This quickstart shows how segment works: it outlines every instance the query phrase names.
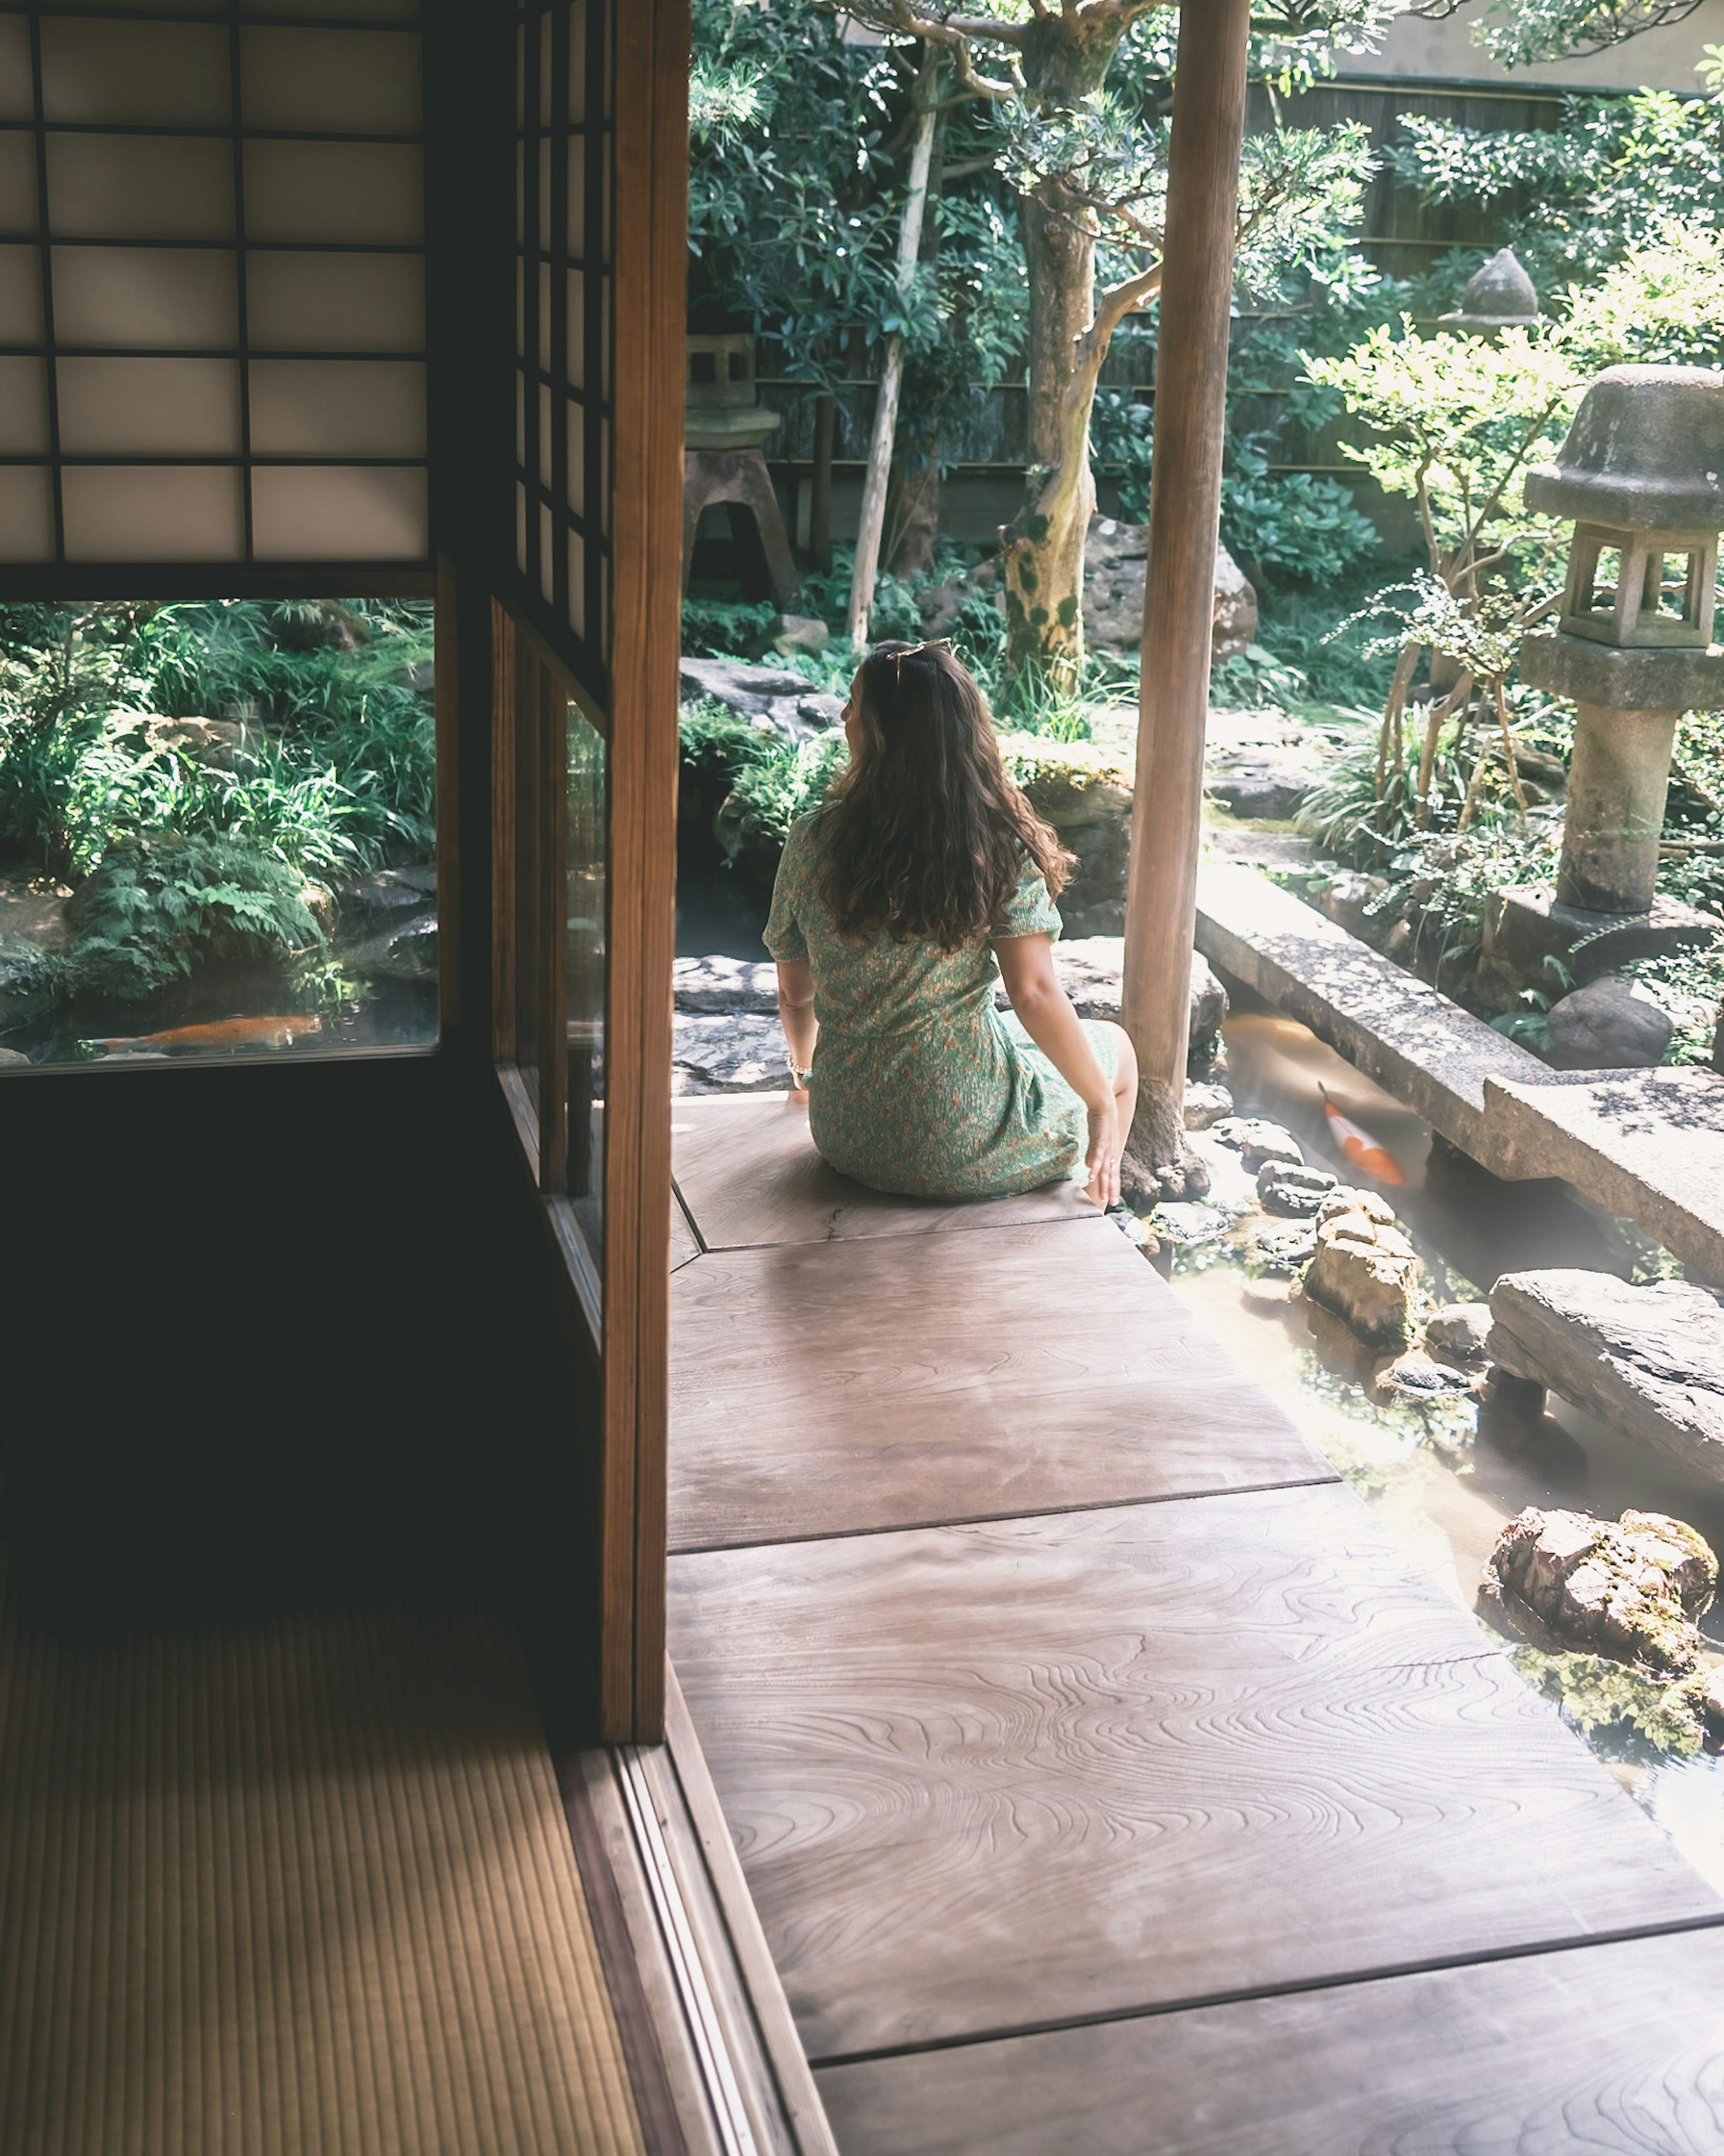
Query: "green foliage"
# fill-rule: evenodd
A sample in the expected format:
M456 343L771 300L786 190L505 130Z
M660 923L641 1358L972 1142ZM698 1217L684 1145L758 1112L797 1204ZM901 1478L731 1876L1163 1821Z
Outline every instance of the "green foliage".
M1475 205L1501 218L1500 240L1511 245L1547 295L1595 276L1650 244L1673 219L1704 232L1724 223L1724 79L1713 62L1703 65L1707 94L1689 100L1660 90L1567 98L1557 129L1524 131L1477 130L1413 114L1402 117L1399 141L1385 152L1392 167L1434 203Z
M1564 1719L1588 1738L1605 1757L1693 1756L1702 1748L1699 1716L1683 1703L1683 1687L1648 1677L1615 1662L1578 1652L1551 1656L1523 1645L1514 1650L1511 1657L1521 1674L1560 1706Z
M823 802L829 785L848 763L848 747L841 730L834 729L794 747L784 742L745 762L736 777L732 793L748 814L756 829L781 850L793 821Z
M1357 509L1351 487L1331 475L1306 472L1270 474L1260 448L1238 455L1222 480L1222 534L1232 553L1246 567L1257 583L1328 587L1352 578L1362 563L1381 553L1381 543L1375 526Z
M681 649L685 654L699 656L732 656L752 660L760 658L767 649L768 627L777 611L772 602L734 601L691 594L684 598L681 613Z
M283 963L321 946L324 938L306 903L302 879L293 870L250 847L219 839L160 833L146 837L129 837L109 847L100 865L80 887L67 913L74 939L55 958L60 992L138 1002L183 980L213 960Z

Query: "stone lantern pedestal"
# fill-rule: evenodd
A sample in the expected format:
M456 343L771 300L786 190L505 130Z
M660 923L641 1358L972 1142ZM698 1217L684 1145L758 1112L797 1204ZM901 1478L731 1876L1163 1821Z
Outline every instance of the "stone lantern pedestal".
M779 415L757 403L754 339L748 335L688 335L686 341L684 507L682 583L686 589L700 516L711 504L725 504L736 536L739 512L752 520L759 541L773 600L782 609L792 607L800 598L800 586L778 503L763 455L763 444L779 424Z
M1582 984L1634 958L1667 954L1724 935L1724 921L1656 896L1655 883L1675 728L1684 710L1724 708L1724 649L1711 644L1719 528L1724 525L1724 373L1682 367L1624 367L1607 370L1587 393L1557 460L1528 475L1526 506L1577 520L1559 628L1523 640L1521 678L1574 703L1576 728L1558 878L1554 891L1501 891L1486 921L1485 958L1500 978L1532 978L1548 954L1564 957Z

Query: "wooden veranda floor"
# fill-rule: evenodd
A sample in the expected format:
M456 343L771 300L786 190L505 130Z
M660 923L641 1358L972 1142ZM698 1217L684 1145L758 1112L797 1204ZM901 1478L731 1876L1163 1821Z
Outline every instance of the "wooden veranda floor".
M670 1593L672 1657L843 2156L1121 2151L1121 2156L1349 2156L1349 2152L1715 2151L1724 2138L1724 1907L1461 1609L1420 1572L1111 1224L1065 1189L990 1205L941 1207L876 1198L824 1168L795 1101L754 1095L677 1102Z

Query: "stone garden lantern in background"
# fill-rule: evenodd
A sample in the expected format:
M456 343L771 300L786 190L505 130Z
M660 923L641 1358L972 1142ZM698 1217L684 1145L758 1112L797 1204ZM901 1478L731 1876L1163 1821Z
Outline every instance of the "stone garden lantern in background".
M1683 710L1724 707L1724 651L1712 644L1718 535L1724 524L1724 373L1692 367L1629 366L1609 368L1589 387L1555 463L1535 468L1525 484L1526 507L1575 521L1559 628L1525 638L1519 655L1521 679L1573 701L1577 724L1556 892L1505 893L1494 943L1532 971L1547 952L1586 952L1576 976L1590 978L1629 960L1711 940L1724 925L1655 893L1675 726Z
M1485 334L1510 327L1535 327L1541 319L1536 291L1531 279L1510 248L1504 247L1475 274L1465 289L1460 310L1439 316L1439 326Z

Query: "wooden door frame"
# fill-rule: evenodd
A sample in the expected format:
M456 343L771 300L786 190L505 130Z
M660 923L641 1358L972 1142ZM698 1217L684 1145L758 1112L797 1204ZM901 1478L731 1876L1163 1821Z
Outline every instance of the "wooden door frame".
M614 47L612 558L608 710L558 645L556 621L507 578L492 606L493 1059L539 1191L542 1217L574 1306L570 1323L596 1367L593 1472L598 1544L599 1733L606 1742L658 1742L664 1716L670 1110L681 549L682 418L686 282L688 0L610 0ZM535 803L516 796L516 656L522 643L606 736L609 838L605 1002L604 1235L597 1277L562 1183L566 1130L560 1075L563 893L554 868L562 856L562 743L541 709ZM539 1112L516 1065L518 983L514 943L517 818L540 817Z

